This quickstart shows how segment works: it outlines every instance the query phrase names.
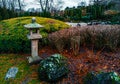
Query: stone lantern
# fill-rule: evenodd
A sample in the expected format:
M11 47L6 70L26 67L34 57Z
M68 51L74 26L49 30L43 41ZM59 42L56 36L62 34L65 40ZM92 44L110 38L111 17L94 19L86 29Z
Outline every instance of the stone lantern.
M31 55L33 56L28 57L28 62L31 64L35 63L39 63L41 60L41 59L38 55L38 43L40 38L42 38L42 37L39 33L39 28L42 28L43 26L37 23L36 24L36 19L34 16L32 19L32 23L25 25L24 26L25 28L29 30L29 34L27 36L29 40L30 38L31 42Z

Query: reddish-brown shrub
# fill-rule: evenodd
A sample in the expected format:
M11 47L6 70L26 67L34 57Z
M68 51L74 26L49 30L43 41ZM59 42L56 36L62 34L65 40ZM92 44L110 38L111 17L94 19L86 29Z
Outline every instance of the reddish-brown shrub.
M74 36L79 36L81 37L77 39L80 39L80 43L78 43L82 46L83 44L87 46L95 46L93 47L99 49L103 48L111 50L115 50L118 47L120 47L120 25L98 25L96 26L89 26L81 27L77 27L61 30L51 34L49 34L48 38L50 42L51 44L52 42L52 45L56 46L56 47L59 51L63 51L64 48L66 48L70 49L71 47L71 38L76 37Z

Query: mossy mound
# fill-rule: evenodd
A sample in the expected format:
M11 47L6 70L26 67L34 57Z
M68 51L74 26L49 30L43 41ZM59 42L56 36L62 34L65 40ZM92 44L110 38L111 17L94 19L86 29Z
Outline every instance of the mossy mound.
M0 21L0 47L1 45L0 49L0 53L3 52L26 52L30 51L30 40L28 40L26 35L28 34L28 29L27 31L24 27L25 24L27 24L31 23L31 18L33 17L20 17L18 18L14 18L6 20ZM56 20L48 18L36 17L36 22L44 26L44 28L42 28L41 27L40 32L44 38L47 37L48 34L62 29L70 27L68 25L63 22Z

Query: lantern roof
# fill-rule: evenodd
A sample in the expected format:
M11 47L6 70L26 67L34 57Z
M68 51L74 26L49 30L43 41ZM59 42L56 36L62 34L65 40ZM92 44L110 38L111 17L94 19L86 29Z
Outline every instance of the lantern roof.
M34 17L33 16L32 21L30 24L24 25L25 28L30 29L38 29L43 27L43 26L37 23L36 22L36 18Z

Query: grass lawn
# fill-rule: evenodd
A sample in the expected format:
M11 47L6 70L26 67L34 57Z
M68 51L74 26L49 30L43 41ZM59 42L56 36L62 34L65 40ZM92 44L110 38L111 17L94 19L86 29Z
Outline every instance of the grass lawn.
M37 74L37 69L38 65L34 65L30 66L27 62L26 56L14 54L0 54L0 84L26 84L28 81L28 84L40 84L40 82L37 77L38 77ZM18 67L19 70L17 74L15 79L13 79L5 80L5 75L7 72L9 68L10 68L13 67Z

